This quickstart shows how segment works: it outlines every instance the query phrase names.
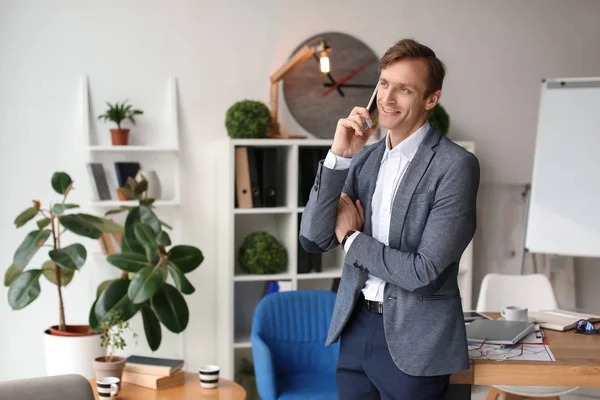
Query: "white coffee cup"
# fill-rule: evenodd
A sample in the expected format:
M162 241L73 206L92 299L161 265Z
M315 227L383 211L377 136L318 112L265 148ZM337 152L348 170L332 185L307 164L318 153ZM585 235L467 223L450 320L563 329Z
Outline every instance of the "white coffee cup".
M97 388L99 399L108 398L113 399L119 392L119 385L120 379L117 377L103 377L96 380Z
M220 367L216 365L206 365L199 368L199 377L201 386L205 388L212 389L216 388L218 386Z
M528 309L516 306L509 306L502 309L501 314L505 320L510 321L521 321L526 322L528 319Z

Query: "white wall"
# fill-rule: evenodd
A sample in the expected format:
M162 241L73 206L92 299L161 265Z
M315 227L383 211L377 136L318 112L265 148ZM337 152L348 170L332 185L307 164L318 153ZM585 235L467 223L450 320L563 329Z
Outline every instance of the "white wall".
M600 75L599 25L600 3L592 0L550 1L379 1L379 8L361 1L225 1L219 2L138 0L97 2L76 0L0 0L0 183L3 190L0 211L0 264L8 266L25 232L15 231L11 221L33 198L52 199L48 181L53 170L66 170L81 182L86 182L82 136L78 129L78 79L81 72L89 75L96 107L108 99L101 96L127 96L135 104L158 110L161 99L154 98L172 74L179 82L183 159L182 194L183 238L202 249L207 261L190 276L198 291L187 299L193 316L183 339L188 368L215 360L215 326L216 276L219 267L215 231L219 227L216 171L220 161L219 146L226 138L224 119L227 107L244 97L268 101L269 75L285 61L292 49L309 36L322 31L342 31L359 37L380 56L396 40L409 35L433 47L449 68L442 101L452 116L451 138L475 141L483 170L480 230L476 239L476 285L486 270L510 270L520 260L521 208L512 208L519 200L498 201L510 197L530 178L540 79L550 76ZM27 309L13 313L6 303L6 288L0 287L0 337L1 349L0 380L43 374L41 331L57 319L56 295L52 286L43 284L41 297ZM71 321L86 322L96 268L88 264L66 292L67 314ZM585 263L586 278L593 276L597 284L584 286L590 294L581 300L598 299L597 262L588 259ZM170 334L158 354L179 357L179 340ZM89 194L83 184L73 196L83 204ZM296 129L282 104L282 123ZM500 221L512 221L514 225L501 228ZM136 350L145 351L143 336ZM505 212L512 213L513 219L500 218ZM515 257L506 256L515 249Z

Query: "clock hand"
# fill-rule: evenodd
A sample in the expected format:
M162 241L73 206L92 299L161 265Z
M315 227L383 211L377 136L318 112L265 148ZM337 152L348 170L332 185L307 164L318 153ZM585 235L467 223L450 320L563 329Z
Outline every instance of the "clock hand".
M372 60L363 64L340 80L333 86L323 92L323 96L325 96L332 92L335 89L345 82L372 63L374 61Z
M364 84L349 84L343 83L338 86L338 87L355 88L364 88L373 89L377 86L376 85ZM331 87L335 85L331 83L330 83L324 83L323 86L326 87Z
M325 74L327 75L327 76L333 85L338 84L329 72ZM343 92L340 87L337 87L337 90L341 97L345 97L344 93ZM317 62L319 64L320 64L320 60L318 56L315 54L313 54L313 56Z

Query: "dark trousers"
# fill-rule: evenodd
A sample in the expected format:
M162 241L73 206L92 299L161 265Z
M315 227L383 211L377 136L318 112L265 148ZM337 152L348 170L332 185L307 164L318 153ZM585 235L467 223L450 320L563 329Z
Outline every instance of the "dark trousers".
M380 400L444 400L448 388L450 375L417 377L405 374L396 366L391 357L385 338L382 315L368 311L361 297L340 338L340 349L336 374L336 378L339 400Z

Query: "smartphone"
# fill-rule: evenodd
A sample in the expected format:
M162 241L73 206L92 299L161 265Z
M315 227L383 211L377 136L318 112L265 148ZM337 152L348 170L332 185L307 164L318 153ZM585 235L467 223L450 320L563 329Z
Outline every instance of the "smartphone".
M368 128L372 128L374 124L373 121L376 120L377 104L377 94L378 86L377 84L372 94L368 104L367 107L366 107L369 113L371 119L367 120L366 123L368 127Z

